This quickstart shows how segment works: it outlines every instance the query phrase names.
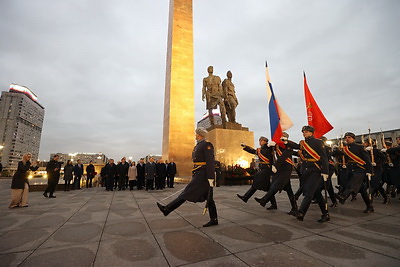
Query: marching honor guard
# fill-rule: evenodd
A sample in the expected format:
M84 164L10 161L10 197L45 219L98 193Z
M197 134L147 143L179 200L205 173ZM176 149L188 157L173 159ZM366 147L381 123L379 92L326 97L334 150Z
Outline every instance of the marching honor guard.
M326 203L319 188L322 176L325 183L328 178L328 159L326 155L324 144L322 140L314 138L314 127L306 125L301 129L305 140L300 141L300 144L293 144L293 148L299 149L299 155L302 160L300 171L302 178L302 188L304 197L302 202L298 211L293 214L299 221L303 221L305 215L310 205L313 198L315 198L320 208L322 215L318 222L322 223L330 220L330 218Z
M246 203L251 196L258 190L262 190L265 191L269 190L270 184L271 170L273 162L273 147L277 144L272 141L268 144L268 138L261 136L259 139L260 148L255 149L249 146L242 144L243 150L249 153L257 155L259 159L259 169L261 170L254 175L253 183L248 191L243 195L236 194L240 199ZM277 209L276 199L273 195L270 200L271 206L267 209Z
M202 227L207 227L215 225L218 225L217 211L215 203L213 199L213 188L215 184L215 167L214 148L212 144L205 139L208 132L202 127L198 127L195 132L196 140L197 143L192 153L192 158L194 165L194 167L191 181L177 198L167 205L165 206L157 202L157 205L163 214L166 216L181 205L186 201L195 202L202 202L207 201L206 207L209 211L210 221Z
M291 146L287 141L289 136L286 132L283 132L281 140L285 143L285 148L282 148L277 144L275 148L277 156L277 160L271 167L273 173L272 176L272 182L270 188L265 196L261 198L254 198L261 206L265 207L266 203L273 199L276 193L283 190L286 191L292 207L288 214L293 214L297 212L297 205L295 197L291 186L290 179L292 171L294 164L292 160L293 150Z
M350 132L345 133L345 138L346 144L341 152L345 156L348 175L348 180L345 188L343 192L335 195L341 204L344 204L346 200L352 192L356 194L360 193L367 207L364 211L364 213L370 213L374 211L372 204L367 192L367 188L363 182L365 176L367 176L369 181L371 180L372 172L373 171L371 162L370 158L367 153L363 146L355 143L355 134Z

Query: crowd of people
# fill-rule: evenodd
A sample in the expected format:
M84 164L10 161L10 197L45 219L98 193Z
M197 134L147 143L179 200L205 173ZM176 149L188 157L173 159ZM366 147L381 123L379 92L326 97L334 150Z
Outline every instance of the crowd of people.
M127 162L124 156L119 163L115 164L114 159L109 159L107 164L101 169L100 178L100 184L105 187L107 191L120 190L128 189L133 190L135 186L138 190L162 190L167 187L170 188L174 188L174 179L177 172L176 164L172 158L170 162L160 159L156 160L151 156L146 164L142 157L136 165L136 161L129 161Z

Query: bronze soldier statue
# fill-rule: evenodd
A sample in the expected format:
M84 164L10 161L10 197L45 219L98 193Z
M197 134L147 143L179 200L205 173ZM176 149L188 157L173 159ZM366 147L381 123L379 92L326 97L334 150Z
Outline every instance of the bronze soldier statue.
M208 70L209 76L204 78L203 77L202 100L206 100L206 109L208 110L210 119L211 125L215 124L213 115L212 110L218 107L219 105L221 114L222 122L226 124L226 113L225 106L223 100L223 94L220 77L213 75L213 66L209 66L207 70Z
M227 71L227 77L222 83L222 87L224 95L224 101L225 107L229 122L236 123L236 112L235 110L238 104L239 104L236 95L235 91L235 87L231 80L232 80L232 75L231 71Z

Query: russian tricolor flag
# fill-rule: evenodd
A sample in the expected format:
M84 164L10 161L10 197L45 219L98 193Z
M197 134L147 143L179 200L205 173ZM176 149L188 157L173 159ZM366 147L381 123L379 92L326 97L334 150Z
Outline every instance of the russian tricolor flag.
M271 83L269 75L267 61L266 63L266 70L267 86L268 104L270 120L271 137L272 141L273 141L283 147L284 147L283 143L280 139L283 131L285 131L293 126L293 122L292 121L279 105L277 100L273 91L272 83Z

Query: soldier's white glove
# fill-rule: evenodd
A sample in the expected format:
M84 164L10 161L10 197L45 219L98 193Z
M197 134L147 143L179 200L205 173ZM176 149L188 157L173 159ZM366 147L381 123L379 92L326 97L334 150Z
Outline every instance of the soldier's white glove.
M389 167L394 167L393 163L389 163Z
M326 182L328 179L328 174L322 174L323 180Z
M386 152L387 150L387 148L383 148L382 147L381 152Z
M376 162L373 162L371 163L374 168L376 166Z
M269 147L272 147L276 145L276 143L274 141L270 141L268 144Z
M332 148L334 149L334 150L339 148L339 146L335 144L335 146L334 144Z
M210 187L214 187L214 179L208 179L208 180Z
M369 181L371 181L371 178L372 174L370 173L366 173L367 176Z
M277 171L276 167L273 165L272 165L271 169L273 173L276 173Z
M342 164L342 168L345 169L348 167L344 164L343 166Z
M374 148L371 146L369 146L365 148L366 151L370 151Z

